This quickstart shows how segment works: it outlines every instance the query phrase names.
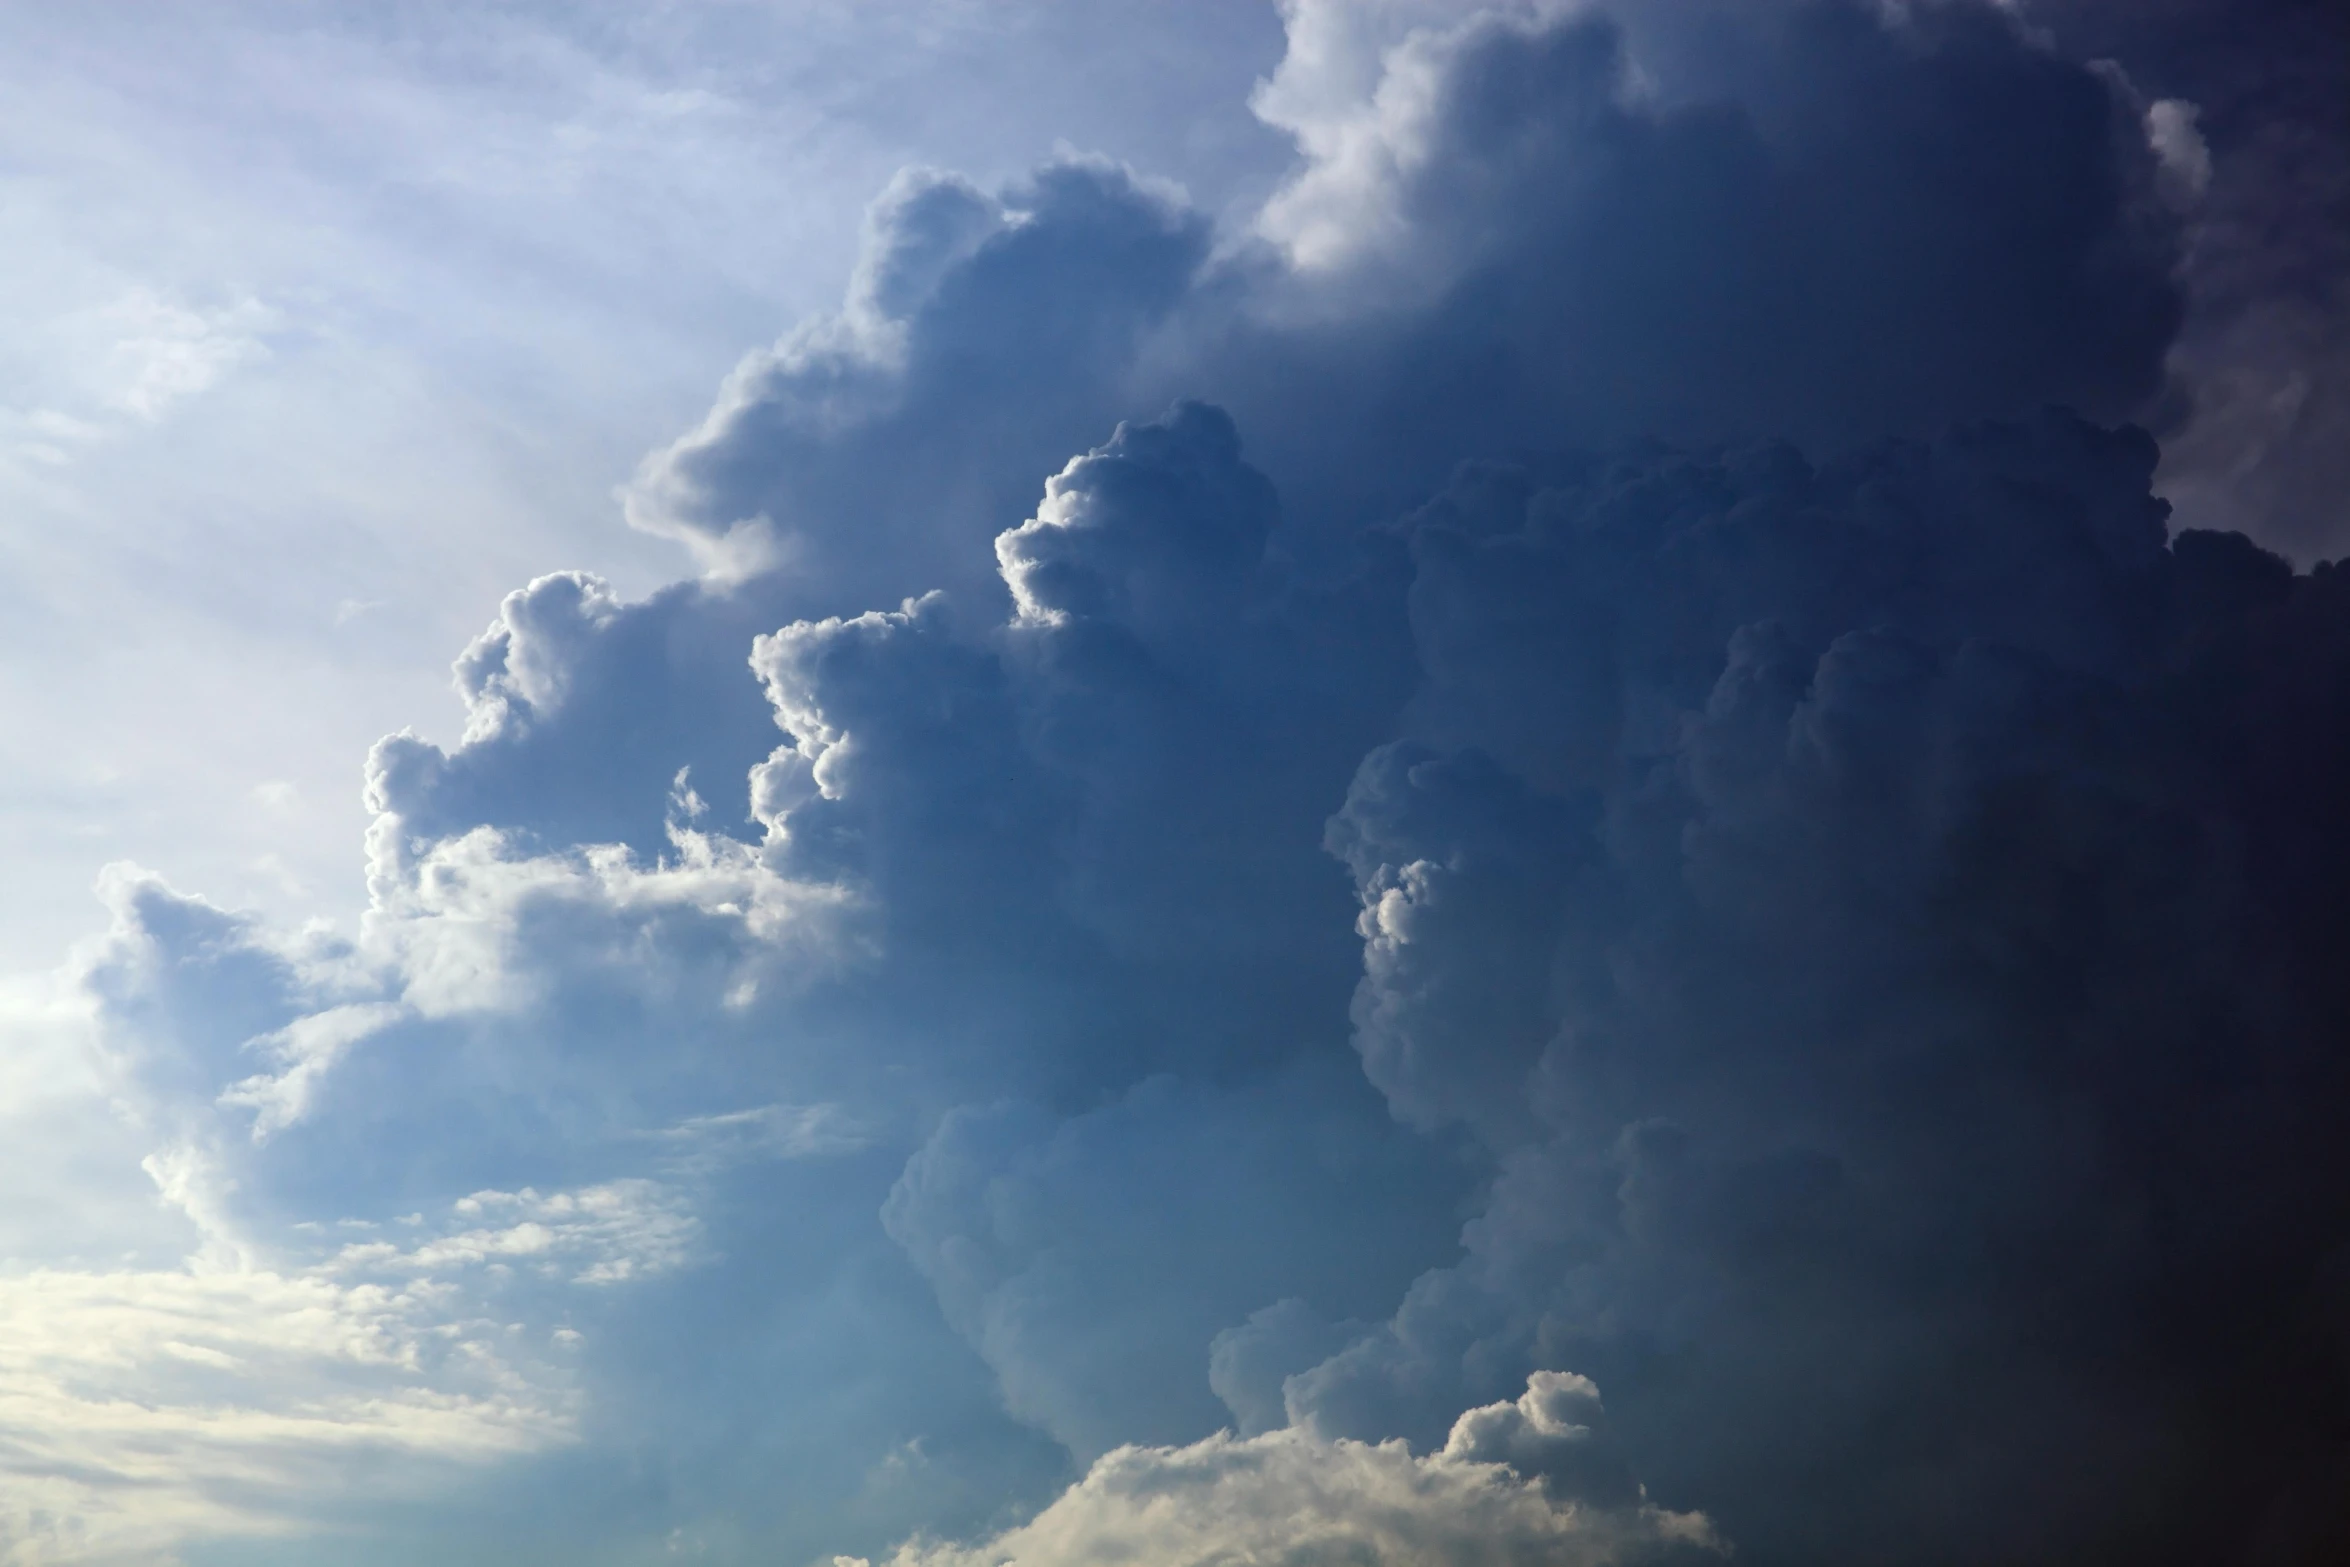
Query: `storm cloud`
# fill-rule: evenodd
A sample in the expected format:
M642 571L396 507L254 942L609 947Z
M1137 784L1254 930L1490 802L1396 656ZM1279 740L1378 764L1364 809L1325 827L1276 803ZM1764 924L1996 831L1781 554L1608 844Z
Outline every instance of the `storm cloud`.
M332 1515L391 1559L773 1559L975 1562L2313 1562L2350 1547L2350 1160L2340 1137L2350 1025L2350 576L2174 519L2162 451L2213 325L2198 217L2239 156L2069 36L1986 2L1464 8L1292 3L1287 56L1254 102L1300 156L1265 202L1221 220L1141 171L1067 154L1000 188L912 169L877 199L844 303L743 360L706 418L638 470L628 519L689 549L701 575L636 601L577 571L518 588L455 665L463 738L387 737L368 759L370 915L356 932L279 932L127 871L109 882L115 926L80 959L110 1086L190 1261L121 1271L115 1373L208 1453L219 1411L353 1426L399 1473L338 1503L279 1448L174 1481L171 1538L261 1534ZM29 1448L24 1432L117 1397L43 1348L46 1404L0 1398L0 1474L43 1473L41 1516L95 1519L139 1432ZM0 1315L92 1292L89 1269L0 1284ZM0 1508L0 1547L61 1526ZM280 1315L316 1334L260 1356Z

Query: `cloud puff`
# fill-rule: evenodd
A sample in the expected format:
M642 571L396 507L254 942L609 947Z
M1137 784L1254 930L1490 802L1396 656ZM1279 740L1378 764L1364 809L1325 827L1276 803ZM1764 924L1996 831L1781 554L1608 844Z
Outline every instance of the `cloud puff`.
M1558 1453L1593 1440L1589 1427L1564 1423L1561 1409L1597 1417L1598 1397L1576 1378L1536 1378L1521 1401L1469 1411L1440 1451L1416 1458L1401 1441L1368 1444L1284 1430L1245 1440L1222 1435L1182 1448L1124 1447L1100 1459L1082 1480L1029 1523L968 1547L908 1544L889 1559L893 1567L962 1567L983 1562L1038 1566L1114 1559L1167 1567L1212 1563L1585 1563L1702 1562L1727 1553L1703 1515L1665 1511L1606 1485L1595 1490L1575 1485Z
M732 572L781 563L793 576L866 603L968 581L967 549L1016 517L1037 475L1092 438L1105 410L1123 407L1122 388L1145 336L1179 304L1207 250L1207 225L1172 194L1105 162L1078 160L1053 165L996 196L949 175L912 170L893 184L868 217L866 249L842 312L812 321L738 367L703 426L647 462L628 498L629 516L640 528L683 539Z
M1311 847L1321 816L1401 688L1383 688L1374 583L1303 589L1263 554L1275 515L1271 487L1245 463L1227 417L1193 404L1161 422L1128 424L1054 478L1034 519L1004 535L998 551L1023 605L993 624L934 594L886 611L794 623L755 641L752 658L788 739L751 778L774 864L790 878L855 888L881 912L885 970L914 976L891 989L889 1009L909 1021L950 996L953 1012L923 1026L982 1051L969 1063L998 1091L1123 1088L1157 1071L1276 1066L1331 1033L1310 1023L1317 1001L1344 995L1348 959L1326 921L1344 897ZM1232 983L1200 986L1203 965Z

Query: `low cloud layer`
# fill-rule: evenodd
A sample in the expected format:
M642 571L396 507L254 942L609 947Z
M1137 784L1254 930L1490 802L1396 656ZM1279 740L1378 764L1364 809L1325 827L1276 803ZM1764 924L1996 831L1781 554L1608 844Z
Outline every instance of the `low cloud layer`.
M0 1284L30 1343L87 1343L121 1296L121 1354L0 1358L0 1473L33 1487L5 1546L29 1561L171 1539L337 1528L363 1559L996 1562L2307 1562L2343 1544L2344 989L2337 931L2350 928L2350 578L2175 519L2157 439L2195 315L2194 218L2238 156L2119 72L1990 4L1377 9L1301 0L1257 112L1298 141L1301 162L1262 208L1221 224L1141 173L1072 155L1002 189L912 170L880 197L845 304L743 362L702 424L644 463L628 517L690 549L703 575L635 601L576 571L527 583L456 662L462 738L387 737L368 760L370 915L355 932L278 932L127 870L109 875L115 926L73 969L103 1097L168 1210L130 1269L60 1259ZM250 1487L210 1479L226 1421L287 1418L336 1426ZM160 1449L176 1501L109 1522L110 1490ZM346 1438L472 1478L425 1483L331 1459Z
M1519 1399L1465 1412L1441 1449L1416 1458L1400 1440L1371 1445L1289 1429L1245 1440L1222 1435L1179 1449L1124 1447L1105 1457L1036 1519L970 1547L909 1544L889 1558L892 1567L1050 1567L1116 1560L1166 1567L1192 1564L1297 1562L1534 1564L1696 1564L1725 1558L1728 1550L1702 1515L1664 1511L1609 1480L1605 1458L1586 1451L1606 1446L1599 1400L1584 1379L1542 1372Z

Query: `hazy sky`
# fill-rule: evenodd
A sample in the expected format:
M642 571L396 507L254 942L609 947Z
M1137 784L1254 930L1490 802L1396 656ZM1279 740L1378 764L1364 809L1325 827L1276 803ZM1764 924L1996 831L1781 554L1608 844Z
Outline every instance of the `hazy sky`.
M2350 863L2350 550L2349 39L2320 4L1796 0L682 3L0 5L0 705L0 1563L1266 1562L2318 1562L2350 1547L2350 1364L2343 1352Z

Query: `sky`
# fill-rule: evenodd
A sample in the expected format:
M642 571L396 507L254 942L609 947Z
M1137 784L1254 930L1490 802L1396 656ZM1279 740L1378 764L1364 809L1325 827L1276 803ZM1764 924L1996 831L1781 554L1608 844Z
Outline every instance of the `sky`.
M2350 37L2331 7L2288 0L960 0L0 6L0 847L0 1564L1396 1564L2319 1563L2350 1553L2350 962L2350 502Z

